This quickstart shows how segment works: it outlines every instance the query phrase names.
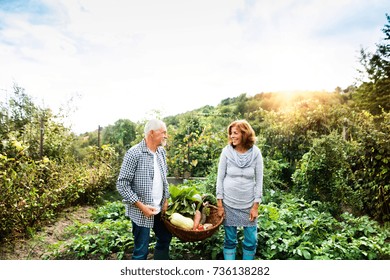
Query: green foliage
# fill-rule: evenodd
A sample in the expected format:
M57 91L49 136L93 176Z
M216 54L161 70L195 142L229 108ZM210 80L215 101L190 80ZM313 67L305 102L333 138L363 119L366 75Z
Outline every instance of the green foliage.
M15 84L13 88L15 93L9 97L8 103L1 103L1 110L2 114L1 123L1 130L2 136L7 134L12 131L17 132L23 133L27 125L32 122L39 112L39 108L34 104L30 96L26 94L24 89L20 87Z
M261 141L262 151L264 156L287 164L282 168L283 175L282 180L290 185L290 179L296 168L296 164L306 152L310 150L314 139L328 134L332 131L342 131L343 123L339 120L344 112L341 105L341 99L334 94L320 93L307 94L297 95L296 99L291 99L291 103L282 110L276 111L266 111L260 108L259 110L248 114L248 119L255 124L254 128L259 131L259 138ZM337 109L334 109L334 105L338 105ZM275 94L276 101L279 97ZM269 95L265 96L269 99ZM257 100L261 103L261 99Z
M259 243L257 252L261 259L321 259L344 260L377 259L390 259L390 245L388 241L390 234L389 228L381 228L379 224L371 220L367 216L357 217L346 213L341 215L339 220L334 219L329 213L318 210L324 208L321 202L314 201L310 203L286 193L278 192L272 192L268 196L269 203L260 205L259 212Z
M354 175L359 184L358 192L362 195L363 208L365 213L381 222L389 221L390 217L390 171L389 167L390 157L390 143L389 139L390 131L390 113L384 113L379 116L374 116L367 112L364 112L354 115L353 122L355 124L351 129L351 134L357 147L357 151L351 161L352 168L354 171Z
M388 137L390 130L390 124L389 113L384 113L379 116L374 116L367 112L356 112L352 111L344 115L344 128L343 138L335 132L314 140L311 149L301 158L297 169L292 177L295 184L295 189L309 199L328 202L333 214L337 214L347 209L356 213L365 213L381 222L388 221L390 216L390 199L389 186L390 174L388 166L390 159L390 143Z
M85 161L75 161L72 148L74 137L62 123L60 115L55 115L48 109L42 109L35 105L23 89L15 86L15 94L10 96L8 104L1 103L1 122L4 126L0 131L2 139L0 146L0 205L0 240L22 234L32 233L48 220L53 219L58 211L66 207L80 203L93 203L104 191L113 186L117 171L117 157L112 148L105 146L100 149L91 149L88 153Z
M183 242L178 239L174 237L172 240L171 245L170 256L172 260L194 259L195 260L214 260L223 259L222 253L223 249L224 232L222 228L209 238L201 241L193 242Z
M216 186L217 178L218 166L218 162L219 158L218 158L216 159L215 159L207 177L202 181L201 185L203 186L204 192L213 193L211 194L216 194Z
M176 177L183 177L187 178L192 177L201 177L207 175L212 167L213 160L218 157L221 150L221 146L225 143L223 140L226 136L215 131L210 123L206 122L206 117L202 117L196 118L190 115L188 115L181 120L177 128L170 126L168 127L170 136L169 145L167 151L167 161L170 174Z
M383 41L377 44L377 49L374 54L363 49L360 52L360 62L364 70L360 70L362 76L360 85L352 95L354 100L359 107L370 112L375 115L381 114L383 110L389 113L390 105L389 101L390 99L390 42L390 16L386 14L387 22L382 30L385 35Z
M304 155L299 163L299 166L292 177L295 184L295 191L300 194L305 196L310 201L318 200L328 204L330 212L336 215L342 213L344 209L349 208L356 210L360 210L361 193L354 191L357 183L354 177L350 162L352 152L350 152L353 148L352 144L342 139L340 135L333 133L314 140L313 145L309 152Z
M195 213L197 206L203 202L201 194L195 186L177 185L179 186L171 185L169 187L170 196L169 201L169 205L165 215L169 216L176 212L181 214L192 218Z
M57 248L45 256L48 259L123 259L127 251L134 246L134 243L131 234L131 222L128 220L119 219L121 220L107 220L101 223L91 223L84 225L80 225L74 228L72 234L76 237L58 249Z
M66 128L62 123L62 115L54 115L50 109L44 109L40 108L33 103L31 98L24 91L24 89L14 85L14 94L9 97L8 104L1 104L0 108L2 111L1 117L2 129L0 130L2 141L0 144L0 152L8 154L9 158L13 156L8 149L9 141L17 140L25 146L25 155L35 160L41 159L42 155L52 159L61 160L65 157L72 155L71 148L74 137L70 132L69 128Z
M284 177L283 170L285 170L289 167L288 163L283 161L283 159L273 159L269 157L264 157L263 160L264 167L263 170L263 184L266 188L273 189L287 190L289 188L287 184L284 180L283 177Z
M126 151L131 147L131 143L135 140L136 136L136 124L129 120L124 119L120 119L113 124L115 125L109 125L103 129L103 144L110 144L121 157L123 157Z
M310 92L300 93L287 98L275 93L259 94L253 98L227 99L223 101L215 108L207 108L207 118L196 111L170 118L169 135L175 139L169 148L168 157L169 168L174 175L182 176L186 170L188 154L187 145L194 151L199 151L195 148L207 142L207 138L220 139L215 142L208 142L207 147L204 151L211 151L210 155L195 153L190 157L207 162L207 169L192 166L191 172L207 177L204 183L210 192L215 193L215 189L219 152L226 143L226 127L231 120L221 117L220 112L233 112L236 102L247 102L246 108L252 109L243 115L252 123L258 137L257 144L264 155L264 189L270 188L288 190L295 188L308 199L321 200L329 206L332 213L337 214L345 210L351 211L356 214L367 214L379 221L384 222L389 220L389 174L387 166L389 161L389 117L387 112L376 116L364 111L356 111L349 105L349 93L355 89L351 87L345 90L337 89L334 93L318 92ZM201 137L197 134L192 134L194 142L189 146L188 127L207 127L208 133ZM193 121L195 115L200 117Z
M117 220L123 218L123 214L125 210L125 207L123 203L119 201L115 201L113 202L104 204L104 205L96 209L93 209L90 211L93 222L97 223L101 223L107 220Z
M70 238L67 242L53 245L51 249L45 256L46 259L123 259L128 251L133 248L134 244L131 234L131 221L124 217L124 207L123 203L117 202L108 202L95 209L91 210L91 216L94 221L84 224L78 223L66 229L67 234Z
M1 224L0 233L1 239L12 233L25 233L28 228L34 228L39 227L41 223L56 216L56 212L66 207L80 203L94 203L99 196L106 190L112 187L113 181L116 176L116 172L111 168L106 160L112 161L112 154L108 155L103 152L98 152L98 159L91 165L69 161L65 163L61 163L46 158L36 161L22 155L16 158L10 158L5 155L0 155L0 165L1 169L0 178L0 192L3 194L0 197L0 218Z
M256 256L262 259L274 260L278 259L283 260L327 259L338 260L383 259L390 259L390 232L389 228L382 227L376 222L371 220L366 216L357 217L351 214L342 213L337 221L329 212L322 211L326 206L317 201L309 202L282 191L268 190L265 195L264 203L259 206L258 237L258 244ZM118 202L108 202L91 211L93 222L82 224L78 223L66 229L68 236L72 237L68 241L53 245L51 250L46 255L45 259L119 259L130 258L134 244L132 239L131 228L131 223L124 215L124 204ZM211 237L202 241L194 242L183 242L174 237L171 243L170 255L172 260L193 259L203 259L208 260L223 259L224 230L222 225L219 230ZM191 186L195 186L200 193L204 187L200 182L191 182ZM150 247L152 253L155 243L155 237L153 233ZM241 242L238 247L238 258L240 258L241 250ZM239 230L239 240L242 241L242 230Z

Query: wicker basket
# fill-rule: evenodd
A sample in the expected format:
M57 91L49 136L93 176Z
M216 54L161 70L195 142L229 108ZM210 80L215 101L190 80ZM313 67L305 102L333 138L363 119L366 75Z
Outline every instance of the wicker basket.
M181 240L185 242L191 242L200 241L210 237L216 232L223 221L223 217L219 217L217 207L210 205L210 214L206 217L206 222L214 225L206 230L188 230L180 228L170 223L170 222L167 218L163 218L164 223L167 228L173 235L177 237Z

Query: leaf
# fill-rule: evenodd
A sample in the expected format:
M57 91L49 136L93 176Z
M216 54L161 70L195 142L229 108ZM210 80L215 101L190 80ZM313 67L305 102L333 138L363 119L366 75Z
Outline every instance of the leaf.
M197 193L193 195L190 199L193 201L201 203L203 202L201 195L198 193Z
M307 260L311 259L311 255L309 251L305 250L302 250L303 255L306 260Z
M171 202L166 213L169 216L175 212L179 213L186 216L193 216L196 209L196 205L203 202L202 198L198 190L193 186L177 186L171 185L170 188L171 196L170 200Z
M184 188L179 188L179 187L174 185L170 185L169 190L171 197L172 200L176 200L176 198L180 196L185 190Z

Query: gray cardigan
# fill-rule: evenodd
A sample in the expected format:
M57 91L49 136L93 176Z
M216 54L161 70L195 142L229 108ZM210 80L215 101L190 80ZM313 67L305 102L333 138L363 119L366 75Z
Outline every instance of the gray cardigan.
M217 179L216 194L216 199L222 199L224 204L237 209L245 209L250 208L253 204L255 202L261 203L263 184L263 159L260 149L255 145L244 154L239 154L231 145L227 145L222 151L220 156Z

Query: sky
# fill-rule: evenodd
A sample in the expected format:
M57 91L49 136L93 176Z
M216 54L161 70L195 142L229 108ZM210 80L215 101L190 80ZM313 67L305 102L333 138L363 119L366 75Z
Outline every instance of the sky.
M196 0L191 1L177 0L113 0L109 1L91 0L0 0L0 100L4 101L12 93L14 84L23 88L39 106L48 107L56 111L70 102L72 108L69 119L69 124L74 132L81 133L94 130L98 127L113 124L120 119L129 119L136 122L156 115L162 117L179 114L208 105L215 106L222 100L245 93L249 96L264 92L307 90L319 90L332 91L337 87L346 88L356 82L360 48L375 51L375 46L384 36L382 29L387 22L386 13L390 14L390 0L380 0Z

